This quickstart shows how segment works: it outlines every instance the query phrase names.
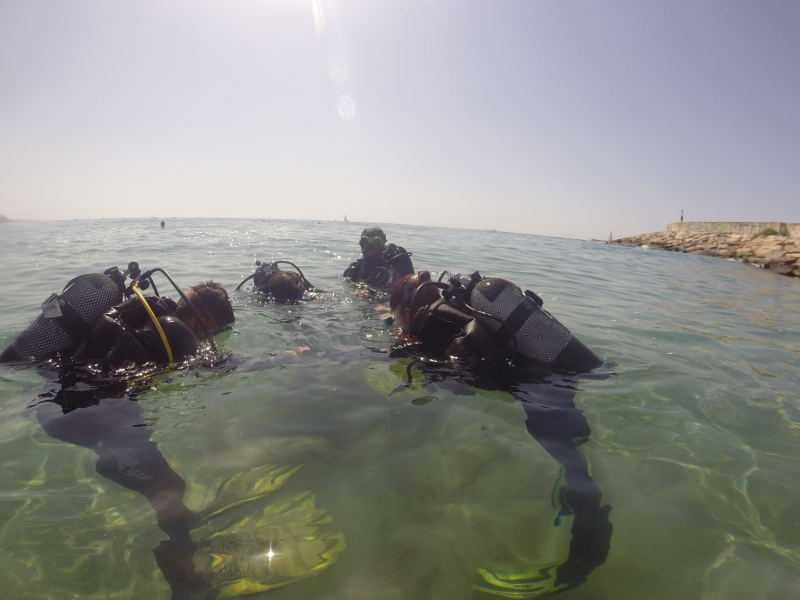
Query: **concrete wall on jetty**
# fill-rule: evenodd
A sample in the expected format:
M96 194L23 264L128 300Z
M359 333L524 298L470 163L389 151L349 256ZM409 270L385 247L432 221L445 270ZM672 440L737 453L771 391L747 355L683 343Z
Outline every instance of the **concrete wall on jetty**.
M766 229L771 228L778 232L780 235L792 237L800 237L800 223L764 222L677 222L668 224L667 229L668 232L688 232L697 233L706 232L736 234L751 235L757 234Z

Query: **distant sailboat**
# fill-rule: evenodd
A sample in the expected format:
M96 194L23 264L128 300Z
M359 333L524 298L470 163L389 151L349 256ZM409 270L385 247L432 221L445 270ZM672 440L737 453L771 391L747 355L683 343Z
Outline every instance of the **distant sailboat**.
M613 242L613 232L610 232L608 242Z
M347 215L345 214L343 221L346 222L348 222Z

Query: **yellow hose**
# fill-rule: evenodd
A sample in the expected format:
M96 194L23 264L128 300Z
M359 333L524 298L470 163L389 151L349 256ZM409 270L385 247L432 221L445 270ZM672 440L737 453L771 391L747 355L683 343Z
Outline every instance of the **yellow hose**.
M138 288L138 283L135 283L131 288L140 300L150 317L155 327L158 332L166 351L169 363L174 362L172 352L165 333L162 327L154 313L144 297Z

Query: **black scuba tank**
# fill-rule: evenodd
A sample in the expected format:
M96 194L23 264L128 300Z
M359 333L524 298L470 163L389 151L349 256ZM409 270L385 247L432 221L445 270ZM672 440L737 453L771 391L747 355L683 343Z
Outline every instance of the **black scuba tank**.
M122 301L122 294L118 286L110 277L97 273L80 276L72 281L61 294L53 294L42 304L42 313L0 355L0 362L32 358L38 360L50 357L56 353L68 351L76 347L88 332L97 319L107 310Z
M603 362L595 353L570 333L567 328L540 306L541 300L533 294L527 295L513 282L497 277L486 277L476 282L469 294L469 305L477 310L476 317L481 324L489 330L498 346L515 349L517 353L540 362L571 370L589 369L599 365Z

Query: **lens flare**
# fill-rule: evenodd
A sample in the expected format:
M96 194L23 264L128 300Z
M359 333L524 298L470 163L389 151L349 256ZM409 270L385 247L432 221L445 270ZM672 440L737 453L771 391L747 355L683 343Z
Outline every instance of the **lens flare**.
M325 24L324 15L322 4L322 0L312 0L312 9L314 21L315 32L320 35L324 32L325 28Z
M340 85L346 82L349 74L346 59L340 54L335 53L330 55L328 62L328 73L331 80L335 83Z
M346 95L342 95L339 99L337 105L337 110L340 116L344 119L349 121L354 117L355 111L355 104L353 100L350 96Z

